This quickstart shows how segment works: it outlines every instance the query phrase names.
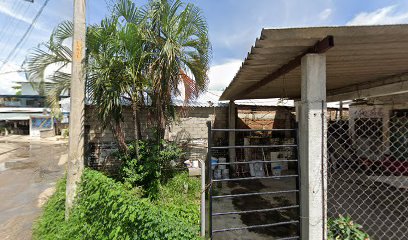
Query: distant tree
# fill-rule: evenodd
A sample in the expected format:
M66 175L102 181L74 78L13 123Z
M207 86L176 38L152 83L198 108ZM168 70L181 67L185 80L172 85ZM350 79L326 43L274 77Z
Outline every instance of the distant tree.
M15 95L19 96L22 95L21 86L22 85L17 85L19 86L15 86L11 87L15 90L16 90L16 91Z

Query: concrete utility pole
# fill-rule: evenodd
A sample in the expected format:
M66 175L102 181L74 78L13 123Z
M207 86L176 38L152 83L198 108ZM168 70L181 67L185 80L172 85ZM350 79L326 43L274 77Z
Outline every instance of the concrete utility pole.
M78 184L81 178L84 166L84 114L85 92L85 74L84 70L85 46L86 25L85 16L86 7L85 0L74 0L74 14L73 19L74 26L73 43L72 70L72 75L70 93L70 108L69 131L69 156L67 173L66 196L66 204L65 217L68 218L75 198Z

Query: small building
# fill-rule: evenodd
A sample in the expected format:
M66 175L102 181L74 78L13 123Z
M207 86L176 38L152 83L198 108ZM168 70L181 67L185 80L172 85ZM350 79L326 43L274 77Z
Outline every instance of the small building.
M16 82L20 86L21 92L15 95L0 95L0 134L3 135L9 134L28 135L35 137L40 135L40 131L44 130L47 131L47 135L54 132L54 120L50 114L51 110L48 105L45 96L41 96L33 87L30 82ZM45 84L45 89L48 90L53 86L49 84ZM68 94L64 94L61 98L66 98Z
M400 148L406 146L404 139L408 139L408 112L408 93L375 97L357 100L350 104L349 119L351 139L356 149L362 149L356 152L359 158L367 158L373 161L378 161L384 157L382 153L386 153L398 159L408 159L408 155L406 151L401 151ZM363 130L372 134L360 134ZM371 147L376 145L382 147Z

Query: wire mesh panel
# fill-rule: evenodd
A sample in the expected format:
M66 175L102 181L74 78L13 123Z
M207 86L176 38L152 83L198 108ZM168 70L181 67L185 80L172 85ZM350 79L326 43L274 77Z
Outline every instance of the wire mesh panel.
M354 223L362 225L362 229L370 235L370 239L408 239L408 115L395 113L390 118L360 118L347 120L329 121L328 128L327 146L328 150L328 217L350 216Z
M297 129L281 129L263 130L241 129L212 129L209 124L209 157L208 161L209 191L209 235L214 239L299 239L299 179L297 153ZM236 145L217 144L221 141L211 141L214 132L233 132L237 137ZM236 159L227 158L229 149L236 151Z

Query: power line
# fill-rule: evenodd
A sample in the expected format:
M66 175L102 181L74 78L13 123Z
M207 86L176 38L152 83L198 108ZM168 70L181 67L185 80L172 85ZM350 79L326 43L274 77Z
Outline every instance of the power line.
M27 72L24 70L15 70L15 71L1 72L0 75L4 75L12 73L18 73Z
M8 35L4 34L7 33L10 28L10 27L15 30L16 28L15 26L14 28L11 26L15 25L15 24L17 20L15 17L12 17L11 21L7 21L10 16L6 14L4 14L4 23L5 23L1 30L2 34L3 32L4 39L1 40L5 40L6 37L8 37L7 40L8 41L10 37L10 34L6 34ZM10 7L10 11L13 13L16 13L17 9L21 9L23 3L20 1L16 2L15 1L12 7Z
M10 41L13 37L16 30L20 29L20 26L22 22L21 19L19 22L17 18L13 18L9 24L5 24L8 26L1 31L9 34L4 34L5 38L3 39L2 39L4 43L3 47L0 52L4 52L7 48L6 47ZM21 18L25 18L27 14L29 9L29 5L25 5L26 7L22 12ZM21 9L19 5L15 10L12 10L13 14L17 9ZM23 2L18 2L21 3ZM8 31L10 30L11 32Z
M28 35L39 17L48 3L49 1L50 0L46 0L39 10L24 34L21 39L20 39L16 45L9 54L1 66L0 69L1 70L5 64L7 64L11 57L24 40Z

